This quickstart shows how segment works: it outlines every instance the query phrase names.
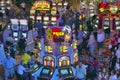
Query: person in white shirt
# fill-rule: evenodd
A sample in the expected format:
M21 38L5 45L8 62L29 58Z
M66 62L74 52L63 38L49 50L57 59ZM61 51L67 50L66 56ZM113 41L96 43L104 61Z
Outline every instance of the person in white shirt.
M120 60L120 45L119 43L118 48L116 52L117 59L118 57Z
M8 77L14 77L15 73L15 70L14 70L16 66L17 63L16 63L15 59L12 58L9 53L7 53L6 58L4 61L3 65L5 70L5 80L8 80Z
M102 53L103 43L105 39L105 34L103 30L99 30L97 35L97 39L99 51L99 53L97 54L101 55Z
M109 80L117 80L117 75L115 71L111 71L111 76L110 74Z
M115 69L118 70L120 70L120 62L118 58L117 61L115 65Z

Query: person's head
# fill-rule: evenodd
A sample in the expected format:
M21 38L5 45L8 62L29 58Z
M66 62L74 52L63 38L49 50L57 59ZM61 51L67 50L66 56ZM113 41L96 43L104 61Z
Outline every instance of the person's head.
M40 22L40 20L37 21Z
M79 65L78 63L79 67L82 67L82 61L79 61Z
M115 51L113 51L111 53L113 57L115 55Z
M6 55L7 60L8 59L10 59L10 54L8 52Z

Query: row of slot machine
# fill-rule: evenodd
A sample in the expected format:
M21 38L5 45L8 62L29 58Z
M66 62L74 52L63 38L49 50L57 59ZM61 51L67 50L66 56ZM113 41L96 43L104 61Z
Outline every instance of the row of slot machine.
M59 9L63 6L65 8L66 7L68 3L66 2L54 2L53 0L52 4L50 1L36 1L33 5L30 11L30 17L33 21L33 23L37 21L38 20L40 20L43 24L46 29L46 25L47 27L50 22L52 25L57 25L57 21L59 17L59 16L58 12L62 10Z
M95 27L99 29L100 28L101 30L101 28L105 30L106 29L110 28L112 30L120 30L120 17L119 16L113 17L103 17L100 19L101 18L97 16L96 20L95 21ZM102 25L99 25L100 24Z
M118 3L114 2L101 2L98 7L99 14L95 15L97 16L95 23L95 26L98 28L106 29L109 28L112 30L120 30L120 13L119 12L120 8L119 10L120 5L119 1Z
M16 42L17 41L21 38L19 37L22 36L27 39L28 26L27 21L27 20L20 19L22 20L16 19L10 19L11 23L7 25L9 26L7 26L12 32L12 36Z
M59 79L64 80L74 80L74 76L76 71L74 65L79 62L78 61L77 44L77 41L75 40L71 43L70 44L68 40L70 40L71 35L71 31L66 31L63 26L62 28L59 26L51 26L50 28L50 26L46 28L46 35L47 39L46 37L48 44L47 42L44 46L45 52L43 52L43 48L39 48L41 49L41 54L40 52L41 58L39 58L43 60L41 60L42 62L40 63L44 65L42 66L40 66L35 64L33 67L34 71L32 75L33 76L35 80L61 80ZM52 34L51 33L52 38L50 39L49 35L51 32ZM64 36L67 36L65 35L69 36L69 38ZM58 38L62 38L65 40L60 39ZM55 39L59 39L59 41L57 40ZM57 35L56 36L56 37L53 36ZM48 33L49 31L49 34ZM36 75L38 76L35 76Z

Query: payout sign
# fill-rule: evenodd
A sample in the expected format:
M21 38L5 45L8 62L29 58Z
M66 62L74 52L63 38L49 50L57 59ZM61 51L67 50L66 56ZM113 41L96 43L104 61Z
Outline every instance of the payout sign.
M40 10L50 10L50 2L48 1L36 1L34 4L35 9Z
M47 28L46 33L47 40L53 40L55 42L63 42L64 40L64 36L65 34L62 30L61 32L61 28L57 27L53 27L55 28Z

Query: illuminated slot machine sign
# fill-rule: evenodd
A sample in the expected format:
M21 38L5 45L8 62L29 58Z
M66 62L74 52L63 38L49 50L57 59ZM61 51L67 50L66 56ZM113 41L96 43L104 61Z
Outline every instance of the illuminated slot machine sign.
M48 1L36 1L33 5L34 9L37 10L42 10L40 11L44 10L47 11L45 10L50 10L50 2Z
M48 45L46 45L45 48L45 52L48 54L52 54L53 53L53 49L52 46Z
M46 26L48 25L49 21L49 16L44 16L43 18L43 22L44 26ZM46 27L44 27L44 28L45 28Z
M78 62L78 53L76 52L73 57L73 64L77 64Z
M60 27L56 26L58 27L52 26L46 29L46 39L49 41L53 40L55 42L64 42L64 31L62 31L62 27Z
M53 67L56 65L54 64L55 62L53 57L49 56L45 56L44 59L44 66Z
M120 30L120 18L116 18L115 21L116 29L119 30Z
M109 18L105 18L103 24L104 29L107 29L109 27L110 23L109 22Z
M58 24L57 23L57 17L51 17L51 23L54 25Z
M63 67L70 66L70 57L66 56L63 56L59 58L59 62L57 63L59 63L59 67Z
M68 52L68 47L64 45L61 45L60 48L60 53L67 54Z

